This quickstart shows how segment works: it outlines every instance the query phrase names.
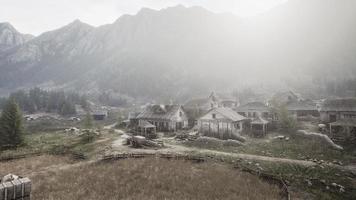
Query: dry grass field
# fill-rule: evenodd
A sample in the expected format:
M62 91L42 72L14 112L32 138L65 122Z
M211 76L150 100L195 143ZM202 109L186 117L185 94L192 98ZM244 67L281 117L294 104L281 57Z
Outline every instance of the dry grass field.
M4 161L0 162L0 177L4 177L3 176L10 173L22 176L23 175L27 175L36 172L46 171L48 168L62 165L67 164L72 164L73 162L72 160L66 157L58 156L53 156L48 155L44 156L40 156L30 157L22 159L14 160L6 162Z
M280 190L276 185L271 185L261 180L255 176L232 168L231 166L214 163L206 163L198 164L186 161L179 161L149 158L145 159L131 159L105 163L74 165L74 167L57 170L49 170L43 174L43 171L46 167L71 162L64 158L58 158L51 156L44 156L40 157L35 157L28 160L18 160L4 163L0 163L0 175L10 171L17 174L23 174L30 173L30 177L33 182L32 198L38 200L67 200L71 199L80 200L105 200L128 199L221 199L247 199L251 200L274 199L281 199ZM32 173L40 170L42 173Z

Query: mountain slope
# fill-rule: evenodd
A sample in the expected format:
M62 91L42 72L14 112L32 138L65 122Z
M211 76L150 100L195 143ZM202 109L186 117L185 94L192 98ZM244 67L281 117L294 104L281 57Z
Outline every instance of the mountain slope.
M0 53L6 50L25 43L31 39L34 37L31 35L27 35L19 33L12 25L6 22L4 23L0 23Z
M136 15L124 15L114 23L95 28L78 21L72 23L60 29L45 33L27 42L5 50L0 55L0 88L30 87L36 85L95 92L109 90L135 97L144 97L173 98L214 89L229 89L248 84L260 85L273 84L283 88L282 84L285 79L292 87L307 87L320 79L317 83L322 85L324 80L356 77L356 12L356 3L352 0L290 0L290 1L260 16L250 19L240 19L232 15L212 13L200 7L187 8L180 6L159 10L143 9Z

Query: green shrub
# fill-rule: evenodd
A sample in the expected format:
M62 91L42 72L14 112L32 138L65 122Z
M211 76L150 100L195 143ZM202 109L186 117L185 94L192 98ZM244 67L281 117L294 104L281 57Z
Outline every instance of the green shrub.
M81 136L81 142L85 144L87 143L91 143L92 142L96 139L97 135L93 130L84 130L82 135Z
M68 153L69 151L69 147L68 147L64 145L55 145L49 149L49 154L54 155L64 155Z

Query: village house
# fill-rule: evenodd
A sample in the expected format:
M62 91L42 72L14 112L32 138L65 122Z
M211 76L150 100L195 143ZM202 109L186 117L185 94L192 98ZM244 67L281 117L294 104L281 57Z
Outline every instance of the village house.
M346 98L344 99L329 99L324 101L321 105L320 111L320 115L321 121L325 123L329 123L329 129L328 136L334 140L356 140L356 98Z
M235 135L241 134L244 129L247 118L240 115L230 108L226 108L218 107L219 108L214 108L209 111L204 115L198 119L198 129L201 134L206 136L218 138L223 139L233 139Z
M335 122L339 120L346 119L356 119L356 98L345 98L343 99L328 99L324 101L321 105L320 110L320 115L321 121L326 123Z
M215 93L213 92L206 98L198 98L190 100L184 104L184 108L187 110L192 110L203 111L208 111L213 108L218 107L219 107L219 100Z
M236 108L238 104L237 100L231 98L228 98L220 100L220 103L221 107L232 108L232 109Z
M265 104L261 102L252 102L245 104L236 108L237 113L249 119L249 126L251 133L255 136L262 136L266 135L268 130L268 126L274 117L273 118L274 114L271 113L271 109Z
M184 108L188 117L190 127L194 126L196 124L196 120L201 116L213 108L219 107L219 100L213 91L207 98L198 98L190 100L184 104Z
M145 128L153 129L154 126L157 131L170 132L188 128L188 119L184 110L181 105L148 105L144 110L144 111L137 115L137 116L133 122L137 121L136 127L141 129L147 127Z
M291 101L286 104L286 107L289 113L296 118L300 118L309 116L318 117L320 116L320 114L317 108L317 104L310 100L299 100L297 101Z
M271 112L269 107L265 104L261 102L251 102L240 106L235 109L239 114L246 117L250 119L254 119L258 117L269 118L270 118L271 114L269 113Z

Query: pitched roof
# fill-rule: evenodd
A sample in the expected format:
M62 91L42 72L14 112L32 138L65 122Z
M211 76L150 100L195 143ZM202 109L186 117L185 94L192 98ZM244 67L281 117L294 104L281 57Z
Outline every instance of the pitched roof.
M144 111L139 114L136 118L139 119L154 119L167 120L171 120L172 118L177 112L181 107L181 105L150 105L146 107Z
M298 95L292 91L281 91L283 92L278 92L273 95L272 99L278 101L276 102L285 103L291 101L298 101L300 99L299 95Z
M313 103L315 102L308 100L304 100L306 101L294 101L288 102L286 106L288 110L296 111L297 110L313 110L311 111L317 110L316 103Z
M192 99L185 103L184 106L186 108L190 108L198 106L198 107L203 106L208 103L214 102L216 103L220 102L220 98L214 93L216 92L212 92L209 96L204 98L200 98Z
M239 112L256 111L260 111L267 112L269 111L269 107L265 104L261 102L250 102L248 103L243 105L238 107L238 108L235 109Z
M261 117L258 117L254 119L251 121L251 124L268 124L269 122Z
M345 98L343 99L328 99L323 102L321 106L321 110L319 111L349 111L356 112L356 98Z
M157 126L152 125L152 124L145 120L143 120L139 122L139 127L146 128L154 128Z
M233 110L229 108L226 108L221 107L217 108L214 108L208 112L214 111L233 121L240 121L248 119L246 118L245 117L240 115L236 112Z

